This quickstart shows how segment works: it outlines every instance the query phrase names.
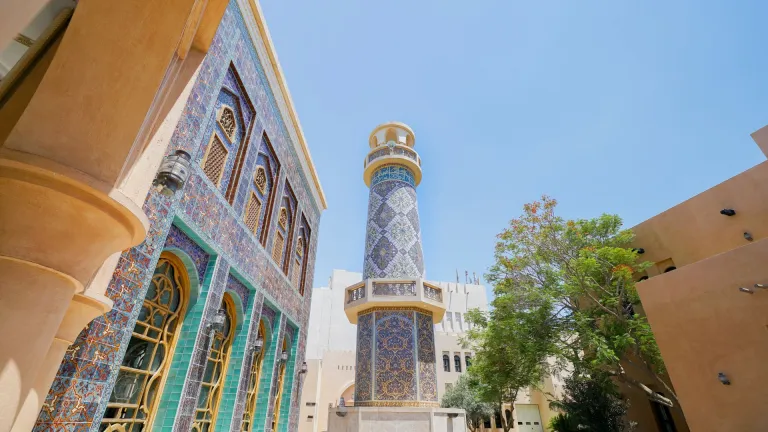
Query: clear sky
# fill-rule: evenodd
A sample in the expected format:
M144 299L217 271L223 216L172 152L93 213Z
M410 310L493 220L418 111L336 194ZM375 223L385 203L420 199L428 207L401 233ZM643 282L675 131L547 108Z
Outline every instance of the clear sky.
M568 217L592 217L604 212L620 214L630 227L765 160L749 134L768 123L767 1L647 0L594 1L586 0L539 1L479 0L471 2L412 0L261 0L264 13L330 207L322 216L314 286L325 286L333 268L362 271L368 191L361 177L369 132L378 124L395 119L409 124L416 132L416 149L422 157L424 178L418 190L427 278L454 281L456 270L484 274L492 263L495 235L530 201L545 193L559 200L561 213Z

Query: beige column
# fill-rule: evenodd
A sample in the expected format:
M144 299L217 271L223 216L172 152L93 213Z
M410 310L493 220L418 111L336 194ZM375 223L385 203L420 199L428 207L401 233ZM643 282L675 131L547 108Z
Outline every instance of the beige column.
M214 31L224 10L219 1L185 0L104 2L99 0L80 0L62 40L37 89L0 148L0 275L0 385L0 432L9 431L15 418L21 431L33 422L66 347L89 320L111 307L107 298L97 299L104 287L78 295L106 262L110 256L142 242L149 223L135 199L128 198L120 190L135 163L145 154L151 137L157 130L181 91L176 79L192 68L189 61L201 61L202 55L190 55L190 49L205 52L207 39L196 34L198 30ZM144 176L149 183L151 174Z
M32 430L48 392L68 347L73 343L82 329L95 318L109 311L112 304L111 300L102 296L92 297L87 294L76 294L73 298L58 330L39 369L33 388L29 391L13 425L12 432L28 432Z

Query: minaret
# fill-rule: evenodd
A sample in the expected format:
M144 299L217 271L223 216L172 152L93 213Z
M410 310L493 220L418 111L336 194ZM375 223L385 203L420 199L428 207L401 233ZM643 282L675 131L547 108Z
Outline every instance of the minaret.
M369 136L370 150L364 161L364 181L370 188L363 276L364 281L347 288L345 300L345 312L350 322L357 324L357 352L354 405L362 407L379 406L395 407L412 406L438 406L434 333L434 324L440 322L445 311L440 288L424 282L424 267L416 189L422 177L420 156L414 151L415 133L405 124L392 122L378 125Z

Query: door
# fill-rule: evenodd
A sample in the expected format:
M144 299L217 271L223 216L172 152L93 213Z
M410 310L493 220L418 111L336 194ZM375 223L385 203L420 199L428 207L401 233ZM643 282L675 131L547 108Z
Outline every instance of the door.
M516 419L515 419L517 428L521 432L544 432L544 430L539 412L539 408L537 404L524 404L516 405L515 406Z

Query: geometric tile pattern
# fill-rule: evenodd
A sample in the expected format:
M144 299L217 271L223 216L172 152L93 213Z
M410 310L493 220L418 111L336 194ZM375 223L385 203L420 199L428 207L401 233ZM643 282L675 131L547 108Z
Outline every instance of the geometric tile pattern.
M417 381L416 377L414 335L415 331L414 312L410 311L375 311L375 373L374 397L376 400L391 401L417 400Z
M246 18L239 9L244 0L231 0L199 72L165 154L183 150L193 155L190 179L181 192L170 199L150 190L142 207L149 220L149 228L144 243L122 252L106 294L114 303L113 310L89 323L66 353L34 429L38 431L97 431L151 279L161 253L166 247L185 251L191 279L200 285L195 305L190 306L181 331L189 328L188 339L180 333L177 347L190 350L188 354L174 359L183 363L178 370L181 381L191 377L196 368L196 355L205 351L206 337L200 332L219 307L230 273L235 274L249 292L230 287L242 301L243 316L247 316L257 293L274 308L272 337L279 337L278 329L287 325L295 328L295 362L302 362L312 291L308 290L301 296L245 223L243 209L249 192L255 190L253 178L259 156L274 177L266 194L276 191L274 201L278 203L288 181L292 186L295 219L303 216L307 221L305 286L312 286L320 212L319 204L311 192L309 173L304 171L288 130L277 105L276 94L268 82L263 65L272 66L251 42L251 35L260 38L248 10ZM189 430L186 420L187 401L196 402L198 388L188 382L184 388L166 384L168 411L153 431ZM229 153L218 188L207 178L200 163L215 131ZM266 355L259 397L261 416L255 419L266 423L266 410L271 408L269 396L276 347L272 346ZM237 124L231 141L216 119L222 105L232 106ZM260 223L266 233L275 233L277 206L269 207L264 199ZM284 406L298 407L299 389L293 379L294 388L285 392ZM298 420L292 413L281 427L297 428ZM239 178L232 175L235 159L244 160ZM232 350L244 346L236 342ZM235 197L231 204L226 196ZM230 368L240 367L232 362Z
M355 388L355 401L365 401L372 400L372 390L373 326L374 311L366 314L362 314L358 317L357 332L357 336Z
M420 312L416 312L417 328L417 343L420 395L420 400L427 401L437 401L438 396L437 391L435 343L433 318L431 314Z
M387 178L373 181L370 188L363 278L412 278L423 277L424 269L416 191L412 181L412 175L407 168L395 165L381 167L374 175L374 180L381 171L388 171ZM397 175L390 175L393 170L397 171ZM410 177L399 174L408 173Z

